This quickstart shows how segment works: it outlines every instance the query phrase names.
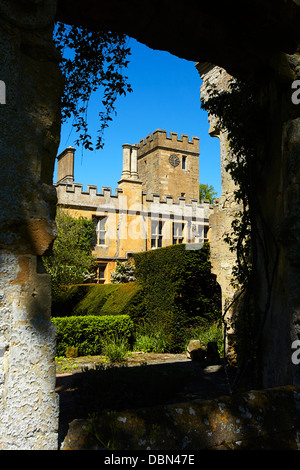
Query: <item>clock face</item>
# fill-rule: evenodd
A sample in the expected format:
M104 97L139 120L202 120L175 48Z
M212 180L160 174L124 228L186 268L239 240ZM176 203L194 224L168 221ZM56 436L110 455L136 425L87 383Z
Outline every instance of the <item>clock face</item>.
M180 162L178 155L174 154L173 154L171 155L170 155L169 159L169 163L174 167L178 166Z

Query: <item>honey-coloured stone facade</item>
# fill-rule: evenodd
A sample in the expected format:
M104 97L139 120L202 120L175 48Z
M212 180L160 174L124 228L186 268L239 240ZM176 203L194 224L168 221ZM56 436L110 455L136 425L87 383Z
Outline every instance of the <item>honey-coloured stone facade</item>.
M152 194L156 193L162 196L171 195L175 198L185 197L187 201L199 198L199 137L193 137L189 142L189 136L182 134L179 139L177 133L171 132L169 138L166 131L158 129L140 141L138 148L138 173L142 183L142 189L148 194Z
M75 183L72 171L74 167L74 148L68 147L58 157L58 182L55 184L58 198L58 205L66 209L72 215L76 217L82 216L94 220L95 226L95 239L94 254L98 260L97 283L109 283L111 274L115 269L118 261L124 261L132 257L132 254L179 243L185 243L189 249L199 247L203 241L209 239L209 217L213 209L208 201L199 202L199 138L195 137L190 141L187 135L181 135L180 140L174 132L167 137L167 131L157 130L135 145L123 144L123 171L115 194L111 193L111 188L103 187L99 194L96 186L88 186L85 192L81 184Z

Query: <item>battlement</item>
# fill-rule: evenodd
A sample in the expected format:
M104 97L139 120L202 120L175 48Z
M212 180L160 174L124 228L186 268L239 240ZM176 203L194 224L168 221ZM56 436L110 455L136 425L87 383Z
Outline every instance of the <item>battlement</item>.
M115 194L112 194L112 191L110 187L101 187L101 191L99 194L97 185L87 185L87 189L84 191L83 185L79 183L68 183L64 182L53 184L56 188L58 200L58 204L73 206L96 207L99 205L111 201L113 201L117 207L119 195L123 193L123 190L118 188L115 190Z
M114 195L110 187L102 187L100 194L96 185L88 185L85 191L83 185L78 183L55 183L58 200L58 204L75 208L83 208L98 211L101 207L103 210L124 211L132 211L132 207L127 207L127 201L122 189L117 189ZM177 202L171 195L163 196L156 194L147 195L144 191L141 195L141 200L134 205L134 211L150 211L175 214L179 211L187 211L194 210L198 211L202 208L203 217L208 218L213 209L212 205L207 201L191 200L189 204L186 203L186 198L180 197Z
M138 145L138 157L144 156L146 154L153 151L158 148L168 149L172 150L176 150L183 153L190 153L194 154L199 155L199 138L193 136L189 141L189 136L185 134L180 134L180 139L177 133L171 131L168 137L166 130L157 129L154 132L149 134L146 138L141 139Z

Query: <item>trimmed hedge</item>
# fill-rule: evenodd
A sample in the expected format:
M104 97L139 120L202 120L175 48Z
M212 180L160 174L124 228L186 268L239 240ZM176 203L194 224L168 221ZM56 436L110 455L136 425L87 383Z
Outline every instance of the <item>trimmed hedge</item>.
M66 289L61 289L60 295L53 298L52 296L52 300L51 313L52 317L62 317L70 315L73 315L73 311L76 306L84 297L89 291L90 285L74 285L76 286L71 286L64 288Z
M56 325L57 331L57 347L56 356L65 356L67 347L78 347L78 356L97 355L102 354L103 344L103 339L108 336L113 336L117 335L127 339L129 344L133 342L134 324L128 315L118 315L96 316L78 316L60 317L52 318L52 322Z
M76 306L73 311L73 315L119 315L128 314L127 310L131 301L140 288L135 282L130 282L132 283L99 285L91 286L87 293Z
M66 289L64 297L58 302L52 304L52 317L61 317L79 315L79 316L92 315L117 315L130 314L131 306L136 304L136 298L141 288L136 282L130 282L132 283L120 284L88 285L74 286Z
M209 243L205 243L201 250L187 250L184 244L176 245L141 253L134 254L135 266L135 274L138 282L142 288L143 307L144 317L150 324L159 325L167 333L170 350L175 352L181 350L184 340L184 330L196 324L204 324L216 322L221 318L221 292L215 276L211 271Z

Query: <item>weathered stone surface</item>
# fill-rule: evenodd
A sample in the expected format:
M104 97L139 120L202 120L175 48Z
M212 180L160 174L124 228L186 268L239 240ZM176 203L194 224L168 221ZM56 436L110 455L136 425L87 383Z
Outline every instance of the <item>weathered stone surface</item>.
M1 132L1 152L0 195L1 201L0 224L0 331L1 345L0 368L0 449L57 449L58 399L55 393L55 329L50 321L51 297L50 277L41 270L40 258L55 237L54 219L56 200L55 190L52 186L54 158L59 143L60 113L59 105L62 86L57 53L53 46L52 35L56 1L50 0L21 2L4 0L0 6L0 61L1 79L6 83L6 104L1 106L0 120Z
M233 449L278 449L285 450L292 449L299 450L300 422L300 390L295 387L280 387L280 388L252 391L242 394L223 397L213 400L195 400L190 402L144 409L105 414L94 420L75 420L70 425L69 431L62 445L62 450L76 450L105 449L109 442L111 447L116 450L174 450Z
M206 354L206 350L201 345L200 341L198 340L190 340L190 341L187 347L187 357L188 357L193 361L203 361L205 358Z
M299 189L300 173L299 150L300 118L285 121L282 130L282 154L279 161L268 169L264 168L264 178L267 172L273 177L268 190L260 179L260 203L264 208L264 217L267 225L261 232L264 239L269 241L267 246L259 246L260 263L258 267L261 273L261 284L258 293L258 301L265 316L265 327L262 334L263 366L264 386L270 386L276 379L278 384L292 383L300 385L300 369L299 364L294 364L291 359L292 351L292 342L300 338L300 288L300 255L299 222L300 193ZM267 265L263 257L271 257L272 261ZM269 279L272 273L273 278L271 292ZM266 302L271 306L266 312ZM279 159L279 149L277 153Z
M2 355L0 359L1 379L0 383L1 403L0 438L0 449L4 450L21 449L29 450L34 449L57 449L58 407L58 398L54 392L55 384L55 345L56 331L53 325L49 320L51 304L48 275L36 273L36 257L28 255L16 256L9 252L2 251L0 257L0 286L1 298L0 302Z
M169 137L167 131L158 129L140 141L138 148L138 171L139 177L142 182L142 190L147 193L148 197L153 197L153 194L160 194L161 198L171 195L176 203L183 194L187 204L191 204L191 200L199 200L199 138L192 136L190 139L188 135L183 134L179 135L171 131ZM181 163L175 168L170 165L169 158L174 152ZM186 159L186 167L184 170L181 164L183 155Z
M255 196L252 201L253 229L251 236L253 249L252 255L254 295L255 308L262 320L262 332L256 334L261 356L260 361L263 368L261 380L266 387L289 383L300 384L299 367L291 362L291 347L293 340L299 338L299 280L300 276L299 263L299 239L296 235L299 223L299 117L292 118L300 113L296 106L292 107L291 88L283 88L283 84L299 76L299 54L291 56L279 54L275 61L277 65L277 82L274 78L260 91L264 101L263 108L266 114L265 131L266 139L258 150L257 160L252 172ZM234 333L230 323L236 303L232 309L232 302L236 291L231 284L233 266L236 262L236 253L230 251L228 244L224 242L224 234L232 232L231 222L242 208L234 199L235 186L230 176L225 170L226 163L235 158L230 151L228 135L217 128L214 116L209 116L210 127L209 133L220 138L222 195L215 203L214 212L210 217L210 236L212 269L221 287L223 316L227 327L227 355L230 351L230 338ZM221 91L227 89L230 76L224 69L207 64L198 64L198 68L203 79L201 93L203 100L207 99L208 89L212 86Z
M242 211L242 205L238 203L235 199L234 193L237 188L229 172L226 171L226 167L229 162L235 160L235 156L231 153L228 133L219 129L214 115L208 115L209 126L209 134L213 137L219 138L220 144L221 189L222 193L221 197L214 201L214 210L209 219L210 231L211 262L212 268L212 272L217 275L217 282L220 284L222 296L222 309L226 326L226 351L228 356L231 352L229 347L228 336L233 334L230 321L232 316L232 311L231 306L236 290L232 286L232 269L236 262L236 253L230 251L230 245L224 241L225 235L232 232L232 222L240 211ZM201 88L201 99L205 102L209 97L209 90L213 87L217 92L228 91L231 77L224 69L210 65L201 64L197 64L197 68L203 81Z
M178 0L161 0L155 9L152 1L148 0L141 3L136 0L130 2L89 0L58 0L57 18L65 23L97 27L104 24L115 31L121 31L154 49L165 50L185 59L195 61L207 61L225 68L230 74L241 74L246 78L254 76L258 78L273 72L279 66L274 59L280 51L290 52L295 50L299 35L299 9L295 3L270 0L254 0L244 4L242 10L236 1L226 2L222 0L193 3L192 8Z

